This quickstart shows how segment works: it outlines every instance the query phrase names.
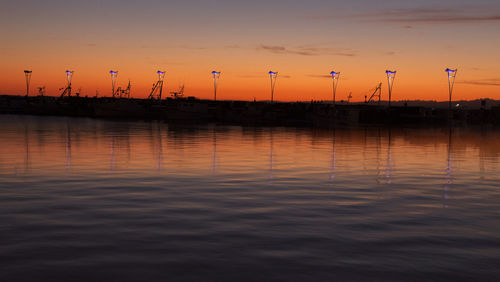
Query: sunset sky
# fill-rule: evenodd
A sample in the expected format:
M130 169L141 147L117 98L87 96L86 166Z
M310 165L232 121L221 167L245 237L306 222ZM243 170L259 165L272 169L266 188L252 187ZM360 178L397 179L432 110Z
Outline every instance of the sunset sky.
M446 67L459 68L454 99L500 98L500 2L496 0L466 1L462 0L418 1L396 0L355 0L345 1L309 0L272 1L198 0L118 0L96 1L27 0L23 1L5 0L0 11L0 76L0 94L23 94L25 90L24 69L33 70L31 94L35 94L35 88L45 84L49 95L58 95L65 84L65 69L74 70L73 88L88 96L111 96L110 69L118 71L118 85L124 86L131 80L133 97L146 97L156 79L156 70L166 70L166 91L173 91L185 83L186 95L202 98L213 98L211 70L222 71L218 99L269 100L269 70L279 72L274 99L284 101L331 99L331 80L327 77L331 69L342 73L336 99L345 99L351 91L354 101L362 101L365 95L380 82L384 82L383 99L387 99L386 69L398 70L393 96L394 100L412 99L443 100L448 99Z

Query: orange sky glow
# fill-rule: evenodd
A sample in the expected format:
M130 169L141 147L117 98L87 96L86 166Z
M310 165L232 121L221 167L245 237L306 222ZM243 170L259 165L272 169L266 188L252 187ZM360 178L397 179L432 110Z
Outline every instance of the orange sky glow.
M181 85L185 85L185 95L206 99L213 98L212 70L222 71L217 99L228 100L265 100L270 99L269 70L277 71L279 75L274 98L281 101L331 100L331 78L327 77L331 69L343 73L337 91L337 100L345 99L352 92L353 101L361 101L378 83L384 82L382 99L387 99L386 69L398 70L392 100L448 100L447 67L458 68L454 99L500 98L500 71L498 67L500 39L498 35L500 5L494 1L480 0L473 9L463 1L445 1L438 7L431 1L423 1L416 6L408 1L386 1L379 5L361 0L350 3L312 1L307 4L291 0L286 6L259 1L252 4L217 0L213 8L198 1L174 1L167 3L150 0L158 8L153 10L143 2L129 1L119 5L94 1L83 3L73 1L63 7L59 5L61 1L47 1L46 6L31 0L24 4L10 3L1 11L0 94L25 94L24 69L33 70L30 95L36 95L36 87L45 86L47 95L58 96L65 85L65 69L74 70L73 89L80 90L82 96L111 96L110 70L118 70L117 86L126 86L130 78L132 86L132 96L136 98L147 97L156 78L156 70L166 70L166 92L177 90Z

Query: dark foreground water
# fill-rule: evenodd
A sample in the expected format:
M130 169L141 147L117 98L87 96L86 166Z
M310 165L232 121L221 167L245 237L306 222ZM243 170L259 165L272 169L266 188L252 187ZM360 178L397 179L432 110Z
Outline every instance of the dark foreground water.
M444 281L499 281L500 274L500 132L492 130L340 129L334 131L284 128L200 127L180 127L154 122L123 122L51 117L9 116L0 116L0 281Z

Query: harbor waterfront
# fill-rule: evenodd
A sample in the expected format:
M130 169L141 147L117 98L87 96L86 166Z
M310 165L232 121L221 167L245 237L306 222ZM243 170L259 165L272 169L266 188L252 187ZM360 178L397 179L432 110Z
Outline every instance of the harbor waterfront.
M50 1L2 1L0 17L0 282L334 282L385 282L500 281L500 35L500 0L418 0L364 0L348 1L302 0L204 1L184 0L152 1L88 0Z
M77 117L14 115L0 114L0 281L348 281L496 281L500 274L500 173L499 130L460 128L391 128L387 127L320 129L301 127L265 127L167 123L163 121L122 121Z
M2 95L0 99L0 113L12 114L50 115L123 119L164 120L179 123L203 123L214 122L237 125L300 126L311 127L324 127L329 128L343 126L388 125L404 126L413 125L431 126L492 125L500 125L500 101L485 99L473 101L462 101L454 102L451 111L447 102L403 101L394 101L388 106L386 102L376 103L347 103L343 101L335 103L322 101L300 102L234 101L199 100L194 97L181 98L151 99L115 98L107 97L65 97L59 98L47 96L40 96L28 97Z

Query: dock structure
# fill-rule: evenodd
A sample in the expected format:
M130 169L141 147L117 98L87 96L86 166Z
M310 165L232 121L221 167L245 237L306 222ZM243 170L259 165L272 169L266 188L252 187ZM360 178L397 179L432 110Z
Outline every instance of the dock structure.
M72 96L72 86L73 70L66 70L66 86L58 97L45 96L45 86L38 87L39 95L31 97L29 95L32 70L25 70L26 86L26 96L19 100L19 96L6 95L0 96L0 113L16 114L54 115L117 118L155 119L180 122L215 122L246 125L264 125L330 127L349 125L377 125L396 124L413 125L466 124L500 124L500 102L486 99L478 100L476 107L465 106L468 101L460 101L455 108L451 106L457 69L446 68L448 79L449 100L446 107L444 103L419 101L392 101L393 88L396 77L396 70L386 70L388 85L388 95L387 106L383 106L381 98L382 94L382 82L366 94L364 102L351 102L352 92L348 95L347 103L343 100L337 103L335 94L342 73L331 70L332 86L332 101L290 102L276 102L274 98L278 72L269 71L270 83L270 101L223 101L217 100L218 83L221 75L220 71L212 71L214 96L213 100L203 100L190 96L184 97L184 84L176 91L170 91L171 97L162 97L166 71L156 71L158 78L147 99L134 99L130 97L131 84L130 79L126 88L116 87L118 71L110 70L112 96L108 97L80 97L81 91ZM378 100L376 104L371 102Z
M132 98L128 99L118 99L111 97L89 97L69 96L69 90L67 96L62 97L42 96L0 96L0 114L20 114L74 116L98 118L157 120L163 120L170 122L208 123L210 122L239 125L293 126L320 127L357 126L381 126L385 125L398 126L437 126L441 124L449 124L450 119L449 115L448 102L437 103L426 105L418 104L418 101L401 101L393 102L390 108L379 104L367 104L363 102L337 103L334 111L330 102L275 102L271 104L267 101L223 101L203 100L192 97L182 97L178 95L161 100ZM473 125L500 125L500 101L489 100L487 105L485 100L478 101L476 107L452 107L452 124Z

